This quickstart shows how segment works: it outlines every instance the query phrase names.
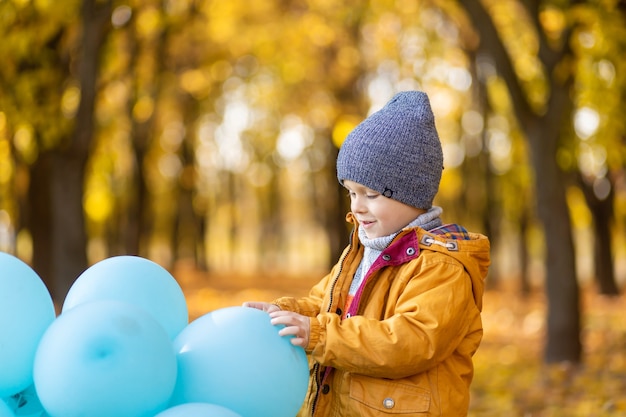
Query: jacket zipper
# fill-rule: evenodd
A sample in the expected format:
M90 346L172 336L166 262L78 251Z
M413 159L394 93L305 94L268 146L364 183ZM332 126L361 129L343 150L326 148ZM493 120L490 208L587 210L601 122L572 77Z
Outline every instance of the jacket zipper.
M348 249L343 257L340 261L339 269L331 285L330 290L330 295L328 307L326 312L330 312L333 304L333 296L335 287L342 272L344 266L345 260L352 251L352 242L354 233L354 229L350 236ZM315 412L317 401L318 401L320 384L323 381L320 381L320 371L319 373L320 364L316 363L314 366L314 372L316 383L316 390L315 397L312 404L311 411L311 415L313 416Z

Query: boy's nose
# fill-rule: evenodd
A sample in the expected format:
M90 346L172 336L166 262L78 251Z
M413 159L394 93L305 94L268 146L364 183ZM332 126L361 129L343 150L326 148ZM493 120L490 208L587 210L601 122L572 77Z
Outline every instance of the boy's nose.
M362 212L365 210L365 206L363 203L363 198L358 196L354 198L353 199L351 203L351 210L356 213L357 212Z

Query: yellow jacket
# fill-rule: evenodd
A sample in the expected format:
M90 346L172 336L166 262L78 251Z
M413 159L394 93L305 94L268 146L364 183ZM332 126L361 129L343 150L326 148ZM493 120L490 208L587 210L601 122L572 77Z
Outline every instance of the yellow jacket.
M417 228L403 230L383 252L371 268L359 297L358 308L351 317L342 319L346 296L364 249L358 240L356 226L350 244L330 273L312 288L308 296L303 298L284 297L274 301L284 310L291 310L310 317L310 339L306 350L310 360L311 374L309 389L299 416L322 416L357 417L398 415L405 416L466 416L469 404L469 388L473 373L472 357L480 343L483 331L480 316L485 279L490 261L490 244L485 236L473 233L436 234Z

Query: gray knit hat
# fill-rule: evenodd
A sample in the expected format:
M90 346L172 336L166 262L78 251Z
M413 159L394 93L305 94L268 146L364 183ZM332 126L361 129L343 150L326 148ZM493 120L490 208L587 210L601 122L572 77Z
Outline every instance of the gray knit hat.
M443 167L443 154L428 97L425 93L416 91L399 92L380 110L372 114L358 125L346 138L340 149L337 160L337 177L342 186L344 180L350 180L374 190L385 196L421 209L429 209L438 190Z

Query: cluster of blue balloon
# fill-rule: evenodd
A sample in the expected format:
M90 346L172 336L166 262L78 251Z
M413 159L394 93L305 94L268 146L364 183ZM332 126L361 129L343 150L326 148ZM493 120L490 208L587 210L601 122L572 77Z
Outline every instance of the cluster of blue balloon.
M230 307L209 312L189 323L187 305L181 288L169 272L150 260L133 256L112 257L95 264L81 274L70 289L58 317L48 290L38 275L26 263L11 255L0 252L0 417L111 417L191 417L202 416L225 417L294 417L302 404L308 383L308 363L303 349L292 345L287 337L281 337L265 312L245 307Z

